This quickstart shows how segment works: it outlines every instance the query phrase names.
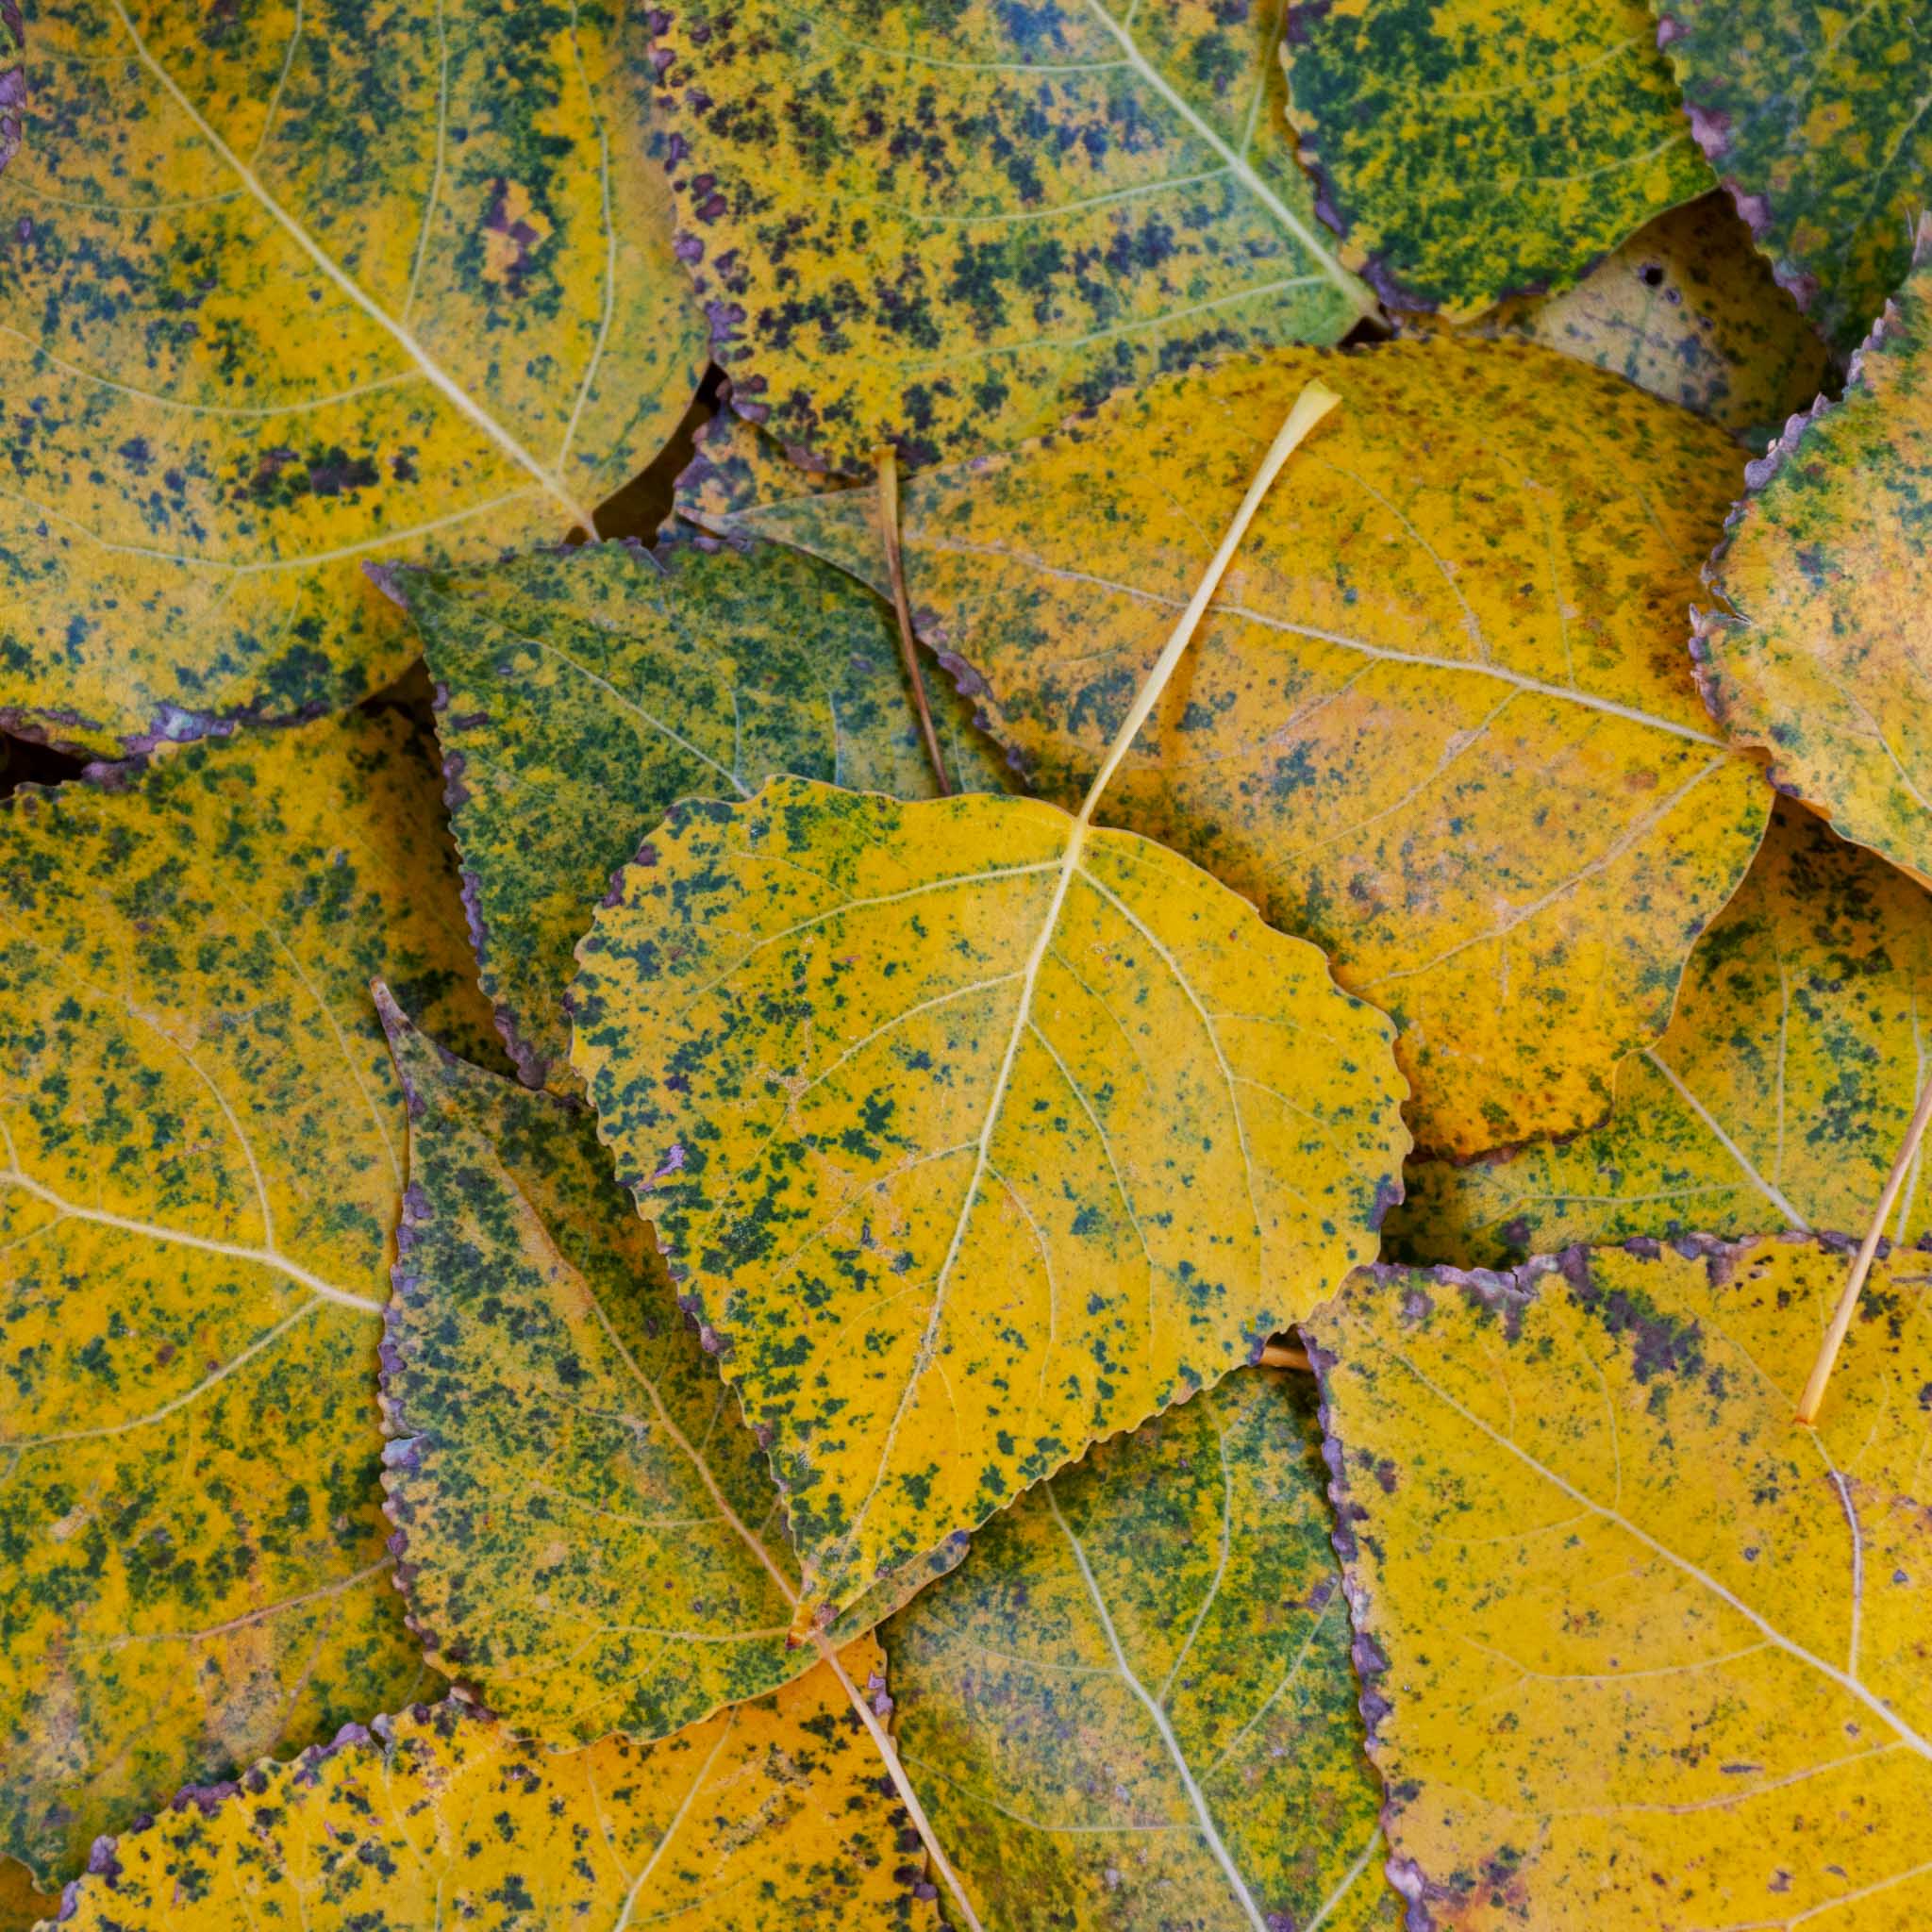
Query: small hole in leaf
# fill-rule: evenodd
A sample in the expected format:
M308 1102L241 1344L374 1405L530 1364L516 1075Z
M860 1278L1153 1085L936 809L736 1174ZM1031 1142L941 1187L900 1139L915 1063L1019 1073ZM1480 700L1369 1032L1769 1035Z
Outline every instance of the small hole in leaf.
M1664 271L1660 264L1647 263L1639 272L1639 276L1645 286L1654 289L1661 285L1664 278Z

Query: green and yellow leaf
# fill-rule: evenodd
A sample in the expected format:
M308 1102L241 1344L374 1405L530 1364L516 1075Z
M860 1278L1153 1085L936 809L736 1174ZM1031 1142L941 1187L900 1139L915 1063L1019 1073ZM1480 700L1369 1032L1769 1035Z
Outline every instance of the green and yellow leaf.
M589 524L594 505L653 457L684 414L704 364L701 323L671 251L667 204L632 101L643 92L641 22L604 1L309 8L291 0L242 0L208 15L141 0L55 0L37 8L29 65L36 137L0 186L0 391L7 399L0 508L0 721L107 754L342 704L391 680L412 654L407 633L358 574L368 557L458 561Z
M1260 1369L1233 1374L1031 1491L982 1531L963 1568L884 1626L901 1757L986 1925L1133 1932L1175 1925L1213 1932L1292 1925L1347 1932L1401 1924L1400 1902L1384 1878L1378 1789L1363 1755L1348 1618L1332 1551L1312 1384Z
M1290 0L1280 51L1288 80L1287 114L1320 189L1321 213L1345 239L1343 257L1391 306L1471 318L1507 293L1561 289L1661 211L1704 193L1713 180L1685 124L1668 67L1658 53L1643 0L1601 0L1586 7L1515 0Z
M1842 398L1796 420L1750 474L1751 491L1732 518L1706 575L1724 605L1700 614L1696 642L1699 682L1711 713L1734 741L1766 751L1778 785L1827 812L1839 830L1929 882L1932 875L1932 708L1924 692L1924 667L1932 649L1932 219L1922 229L1922 260L1859 355Z
M935 791L888 609L850 576L778 545L710 554L691 544L668 544L657 554L618 543L536 552L472 572L389 574L385 580L414 616L440 694L438 725L483 988L526 1081L568 1080L569 1026L560 1008L575 948L613 873L673 801L688 794L747 797L766 776L780 772L915 798ZM929 679L951 781L961 789L1005 789L1005 765L941 678Z
M618 1728L634 1738L657 1738L788 1682L815 1662L811 1648L787 1646L799 1581L766 1461L677 1305L647 1231L617 1185L587 1112L547 1093L533 1093L446 1054L377 994L409 1106L409 1181L384 1348L385 1492L412 1625L432 1662L475 1689L483 1705L525 1735L590 1742ZM861 1630L964 1553L960 1545L867 1599L843 1629Z
M24 22L18 0L0 0L0 173L20 150L27 92L22 57L25 39Z
M1112 391L1211 352L1241 346L1340 340L1374 302L1338 258L1280 119L1279 11L1249 1L1170 0L1145 8L1070 0L1016 8L974 0L941 10L908 0L791 6L789 0L682 0L657 13L660 90L652 111L671 134L679 255L690 264L740 410L833 468L866 473L882 441L917 461L1011 444Z
M1170 851L1025 799L971 796L911 804L777 777L747 803L679 805L619 878L578 953L574 1055L620 1171L663 1243L675 1284L721 1347L724 1375L768 1444L803 1567L806 1613L841 1610L889 1572L979 1524L1041 1477L1247 1359L1371 1251L1407 1141L1385 1020L1335 989L1315 949L1268 930L1245 903Z
M621 1736L568 1752L516 1741L508 1729L455 1699L358 1726L289 1765L262 1764L235 1786L187 1792L157 1820L102 1847L73 1895L68 1932L205 1932L212 1924L299 1926L306 1932L432 1932L456 1923L484 1932L577 1932L675 1923L694 1932L843 1932L850 1927L939 1930L940 1921L898 1847L899 1815L879 1790L876 1757L827 1664L783 1690L649 1745ZM847 1666L861 1676L881 1658L870 1641L847 1650Z
M1772 1226L1863 1233L1905 1135L1932 1051L1932 908L1923 889L1859 848L1843 843L1807 811L1781 800L1750 874L1690 958L1669 1030L1617 1070L1612 1115L1602 1126L1565 1141L1536 1143L1464 1165L1430 1160L1407 1169L1407 1196L1385 1228L1384 1253L1400 1258L1493 1267L1579 1242L1701 1232L1733 1238ZM1916 1157L1887 1231L1899 1243L1932 1235L1932 1197Z
M379 1507L375 1357L405 1156L405 1112L365 986L375 972L470 1050L490 1052L489 1015L472 987L428 741L397 714L352 714L338 722L171 753L142 776L18 793L0 815L0 1030L8 1041L0 1105L0 1841L44 1877L66 1876L94 1837L152 1807L185 1778L210 1779L431 1687L393 1592Z
M1791 1235L1740 1245L1579 1249L1508 1275L1366 1270L1314 1323L1343 1558L1396 1881L1415 1905L1415 1924L1561 1932L1829 1924L1837 1932L1897 1932L1932 1913L1925 1821L1932 1805L1932 1522L1925 1479L1932 1454L1932 1324L1922 1253L1899 1252L1874 1272L1815 1431L1794 1426L1795 1401L1849 1265L1843 1247Z

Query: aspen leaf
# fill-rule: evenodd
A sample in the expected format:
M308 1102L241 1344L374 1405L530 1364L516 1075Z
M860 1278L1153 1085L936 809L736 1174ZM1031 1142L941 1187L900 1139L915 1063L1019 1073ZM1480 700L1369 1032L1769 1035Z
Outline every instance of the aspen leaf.
M789 0L681 0L654 13L661 84L652 111L670 133L678 254L691 267L739 408L831 468L866 473L882 440L914 461L1001 446L1050 426L1071 408L1213 350L1297 341L1335 342L1374 305L1373 295L1340 264L1280 122L1274 8L1182 0L1142 8L1063 0L1015 8L977 0L943 11L904 0L794 7Z
M159 1819L102 1846L70 1897L70 1932L207 1932L211 1907L250 1925L300 1925L307 1932L430 1932L454 1923L492 1932L568 1932L674 1923L695 1932L843 1932L844 1927L940 1929L896 1846L898 1814L879 1791L876 1760L827 1664L783 1690L649 1745L621 1736L568 1752L516 1741L506 1727L455 1700L378 1719L287 1765L261 1764L234 1786L186 1791ZM874 1643L848 1650L847 1666L863 1674L881 1660Z
M1922 260L1857 358L1842 398L1795 419L1750 475L1751 491L1733 515L1706 575L1724 603L1699 615L1699 681L1711 713L1735 741L1767 751L1778 785L1824 809L1841 832L1925 880L1932 880L1932 714L1922 693L1923 666L1932 646L1932 529L1924 508L1932 484L1932 219L1921 228Z
M1751 873L1690 956L1669 1029L1617 1071L1613 1112L1604 1126L1562 1142L1535 1143L1465 1165L1423 1161L1407 1172L1407 1197L1385 1228L1385 1255L1489 1267L1578 1242L1699 1231L1730 1237L1777 1225L1861 1230L1869 1222L1925 1079L1932 1029L1932 908L1921 887L1832 833L1802 808L1780 801ZM1932 1191L1923 1187L1923 1158L1915 1160L1887 1232L1899 1243L1932 1235Z
M1850 1262L1842 1246L1791 1235L1746 1243L1577 1249L1508 1275L1366 1270L1313 1322L1343 1564L1365 1669L1371 1752L1387 1787L1392 1876L1430 1923L1477 1928L1793 1926L1822 1916L1849 1932L1892 1932L1932 1907L1924 1824L1932 1797L1932 1547L1923 1483L1932 1425L1918 1394L1932 1379L1924 1255L1901 1251L1874 1271L1815 1433L1792 1425L1797 1393Z
M1346 402L1267 502L1156 718L1114 781L1101 816L1175 846L1329 954L1339 982L1394 1016L1418 1141L1457 1157L1603 1118L1617 1060L1664 1030L1682 959L1749 863L1770 803L1759 771L1729 753L1698 703L1685 651L1685 611L1746 458L1719 429L1591 369L1528 344L1437 339L1340 358L1286 351L1168 379L1023 450L909 478L903 492L906 573L922 626L1039 791L1077 799L1254 461L1259 425L1317 372ZM782 538L863 574L874 571L870 491L809 494L713 521L717 528Z
M405 1153L403 1107L365 989L375 971L473 1051L490 1051L489 1015L472 988L426 741L394 713L332 723L174 753L140 778L21 791L0 812L0 1029L9 1043L0 1101L0 1842L46 1878L177 1786L325 1736L342 1722L433 1687L402 1624L380 1520L375 1356Z
M616 543L536 552L465 573L385 573L385 583L414 616L439 691L438 725L482 984L525 1080L568 1079L569 1028L559 1006L592 907L645 829L678 797L691 792L747 796L765 776L780 771L915 798L935 787L899 661L891 613L849 576L779 546L751 545L744 554L709 554L684 542L653 553ZM932 679L951 783L962 789L1005 789L1004 764L942 681Z
M385 1492L412 1624L432 1661L475 1688L489 1709L520 1730L550 1740L658 1737L787 1682L816 1661L812 1650L786 1643L799 1580L766 1463L673 1297L662 1265L581 1108L515 1086L441 1051L377 996L409 1104L409 1181L384 1348ZM864 1602L845 1627L862 1630L964 1552L956 1546Z
M1383 1877L1378 1790L1363 1756L1347 1614L1332 1552L1312 1390L1306 1376L1240 1371L1034 1490L983 1529L963 1567L885 1625L901 1757L988 1925L1240 1932L1287 1925L1347 1932L1401 1924L1400 1901Z
M278 0L206 14L144 0L58 0L37 8L30 55L36 134L0 188L0 391L8 398L0 505L0 716L39 736L109 754L220 729L235 718L295 718L384 686L409 659L408 639L357 572L364 557L458 561L589 524L593 506L649 460L677 424L703 371L702 328L669 247L668 209L635 112L641 26L604 2L312 7Z
M1321 213L1345 239L1343 257L1393 308L1432 309L1468 319L1512 291L1562 288L1657 213L1706 192L1712 176L1691 139L1641 0L1600 0L1590 6L1554 6L1523 0L1293 0L1281 41L1290 121L1319 187Z

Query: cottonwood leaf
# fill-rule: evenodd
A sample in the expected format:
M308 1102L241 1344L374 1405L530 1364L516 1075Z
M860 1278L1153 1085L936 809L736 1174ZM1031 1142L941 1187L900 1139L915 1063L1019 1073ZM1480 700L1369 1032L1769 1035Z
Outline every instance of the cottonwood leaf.
M1394 1016L1419 1141L1457 1156L1601 1120L1617 1061L1664 1030L1683 958L1747 866L1770 804L1760 774L1710 730L1686 663L1684 613L1746 458L1720 430L1598 372L1528 344L1442 339L1338 359L1287 352L1173 377L1018 452L908 478L902 492L906 571L919 622L1039 791L1063 801L1078 797L1253 464L1257 430L1317 371L1347 404L1266 502L1157 718L1114 780L1101 815L1176 847L1329 953L1339 982ZM716 527L782 538L863 575L874 571L870 491L810 495L715 521Z
M458 561L531 538L560 539L669 439L704 368L702 325L670 250L668 207L636 112L642 26L602 0L516 7L349 4L325 11L268 0L206 16L145 0L56 0L37 10L31 57L37 137L0 187L0 392L8 398L0 510L0 722L110 756L253 717L292 718L379 689L407 665L412 645L357 570L368 556Z
M1062 0L1019 8L974 3L941 11L905 0L798 8L784 0L683 0L654 14L661 85L653 112L670 131L677 245L711 319L713 358L731 374L737 408L836 468L866 473L882 440L914 461L1003 445L1050 426L1070 409L1178 363L1228 346L1340 340L1374 302L1338 260L1279 120L1278 8L1183 0L1150 8Z
M1920 692L1921 667L1932 643L1932 527L1924 508L1932 484L1932 219L1921 227L1921 262L1859 354L1842 398L1793 419L1768 455L1750 469L1750 494L1738 506L1706 575L1724 604L1698 615L1698 679L1710 712L1734 741L1767 751L1776 783L1828 813L1840 832L1932 882L1932 716Z
M618 1728L635 1738L658 1737L791 1680L816 1660L810 1648L787 1646L799 1584L767 1464L673 1295L661 1262L580 1108L515 1086L442 1051L377 995L409 1105L409 1180L383 1354L386 1504L412 1624L430 1659L476 1690L484 1705L523 1733L590 1742ZM865 1599L837 1636L861 1631L964 1554L959 1546Z
M576 1932L583 1926L640 1927L671 1921L704 1932L839 1932L845 1927L940 1927L895 1843L900 1815L880 1792L876 1759L827 1664L783 1690L649 1745L621 1736L568 1752L516 1741L509 1729L455 1699L346 1729L337 1740L287 1765L261 1764L236 1785L187 1791L156 1821L102 1846L73 1893L67 1926L82 1932L204 1932L214 1899L254 1924L299 1924L308 1932L430 1932L453 1922L500 1932ZM846 1652L848 1667L862 1672L881 1659L869 1641Z
M1025 799L971 796L910 804L774 777L748 803L680 803L619 877L578 952L574 1054L621 1174L658 1230L679 1293L722 1349L724 1373L768 1444L803 1569L807 1611L841 1610L890 1571L975 1524L1086 1449L1252 1357L1268 1335L1307 1310L1374 1241L1407 1144L1385 1020L1335 990L1319 952L1264 927L1250 907L1170 851Z
M1603 0L1586 8L1478 0L1290 0L1280 51L1288 80L1287 113L1319 189L1321 214L1344 239L1343 260L1367 277L1390 305L1471 318L1507 293L1562 288L1659 212L1706 192L1713 178L1691 139L1642 0Z
M438 726L482 985L526 1081L568 1080L569 1026L559 1002L574 970L572 953L614 870L673 801L690 793L746 796L776 771L917 798L935 790L888 609L847 575L796 553L760 543L737 556L670 543L656 554L615 543L532 553L464 573L385 573L385 581L414 616L439 691ZM997 751L971 726L969 710L937 676L929 680L951 782L961 789L1004 789L1008 774Z
M405 1154L403 1105L365 988L375 972L472 1052L491 1052L489 1015L472 986L426 739L392 712L183 750L139 777L23 791L0 813L0 1028L9 1042L0 1104L0 1843L49 1878L189 1777L209 1779L430 1687L392 1589L379 1508L375 1361Z
M963 1568L885 1625L901 1757L987 1924L1138 1931L1142 1928L1395 1927L1401 1904L1383 1877L1378 1789L1363 1755L1347 1613L1332 1552L1311 1383L1262 1369L1231 1375L1031 1491L980 1532Z
M1850 1932L1891 1932L1932 1907L1924 1823L1931 1805L1932 1424L1918 1394L1932 1378L1924 1255L1901 1251L1874 1270L1816 1432L1793 1426L1796 1398L1850 1262L1845 1244L1790 1235L1748 1243L1577 1249L1508 1276L1383 1269L1361 1273L1314 1323L1337 1512L1374 1760L1385 1780L1392 1877L1415 1904L1410 1923L1477 1928L1790 1927L1824 1920Z
M1465 1165L1425 1160L1408 1168L1407 1199L1385 1228L1385 1255L1490 1267L1583 1241L1700 1231L1732 1237L1772 1226L1864 1229L1906 1133L1932 1049L1932 909L1923 890L1867 852L1842 842L1802 808L1781 800L1750 874L1691 954L1666 1034L1618 1069L1612 1115L1603 1126L1566 1141L1537 1143ZM1932 1234L1932 1201L1916 1157L1887 1232L1898 1242Z
M1841 355L1856 349L1911 264L1913 226L1932 201L1932 121L1927 121L1926 75L1932 68L1932 23L1915 0L1875 0L1853 9L1797 0L1651 0L1658 41L1680 84L1692 132L1777 274Z

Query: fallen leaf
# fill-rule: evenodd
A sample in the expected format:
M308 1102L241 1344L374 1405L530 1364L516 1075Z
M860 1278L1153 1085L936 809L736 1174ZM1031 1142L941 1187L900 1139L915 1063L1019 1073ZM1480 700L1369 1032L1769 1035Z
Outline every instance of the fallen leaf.
M25 1867L9 1857L0 1857L0 1932L28 1932L42 1921L57 1918L61 1903L59 1896L38 1890Z
M1378 1789L1363 1756L1347 1613L1332 1550L1311 1383L1259 1369L1233 1374L1030 1491L980 1533L963 1568L884 1626L902 1758L988 1925L1087 1928L1396 1927L1401 1903L1383 1878Z
M185 1792L157 1821L103 1844L73 1894L69 1932L206 1932L211 1900L238 1906L249 1925L299 1924L308 1932L427 1932L455 1922L513 1932L575 1932L582 1926L639 1927L672 1921L695 1932L817 1932L941 1925L897 1847L896 1812L879 1790L875 1758L827 1665L783 1690L649 1745L620 1736L571 1752L515 1742L508 1729L456 1700L376 1720L287 1765L262 1764L236 1785ZM849 1650L848 1666L861 1673L881 1661L875 1643Z
M8 398L0 519L0 722L110 757L256 718L285 720L349 702L397 675L412 647L357 569L368 556L455 561L589 524L594 505L652 458L680 420L703 370L702 325L670 251L668 207L630 97L641 90L641 27L600 0L499 8L165 8L150 0L57 0L37 9L30 55L36 139L7 174L0 247L0 391Z
M1588 7L1549 6L1546 0L1291 0L1280 49L1288 82L1287 111L1326 221L1345 238L1344 261L1367 277L1389 305L1471 318L1507 293L1564 288L1657 213L1705 192L1712 178L1685 125L1668 67L1657 52L1643 0L1604 0Z
M1534 1143L1465 1165L1425 1160L1407 1169L1407 1198L1384 1229L1385 1257L1489 1267L1582 1242L1700 1231L1732 1238L1768 1227L1815 1227L1861 1236L1905 1135L1932 1050L1932 913L1924 891L1863 850L1844 843L1802 808L1781 800L1750 874L1690 958L1669 1030L1618 1069L1611 1118L1601 1127L1566 1141ZM1915 1160L1888 1232L1900 1243L1932 1234L1932 1193L1921 1189L1923 1160Z
M1706 575L1724 605L1698 614L1698 678L1711 714L1735 742L1768 752L1775 782L1828 813L1840 831L1932 882L1932 714L1920 697L1921 668L1932 644L1932 530L1924 508L1932 483L1932 218L1921 226L1921 262L1857 357L1842 398L1799 417L1749 474L1750 492L1735 510Z
M1280 121L1275 10L1191 0L1110 10L1099 0L1045 0L1020 9L975 1L942 13L910 0L801 8L783 0L683 0L654 14L661 88L652 112L670 132L678 254L690 266L740 411L832 468L869 473L876 445L890 440L908 462L974 453L1048 428L1070 409L1200 355L1250 344L1338 341L1374 303L1339 261Z
M21 791L0 810L0 1025L10 1043L0 1109L0 1427L8 1474L0 1495L0 1844L45 1876L71 1872L97 1832L118 1830L187 1778L208 1779L433 1686L405 1629L382 1541L375 1359L404 1157L404 1109L364 987L375 971L470 1051L490 1052L489 1017L471 983L426 738L391 712L182 750L142 775Z
M1380 1269L1363 1273L1311 1324L1373 1757L1386 1782L1391 1876L1413 1903L1411 1923L1471 1928L1791 1927L1825 1919L1847 1932L1892 1932L1932 1910L1925 1824L1932 1790L1932 1524L1922 1488L1932 1431L1920 1392L1932 1379L1924 1255L1900 1251L1874 1272L1816 1432L1793 1426L1795 1399L1849 1264L1844 1249L1791 1235L1738 1245L1577 1249L1508 1276Z
M776 545L712 555L685 542L655 554L616 543L535 552L467 573L385 573L385 583L414 616L440 694L438 726L482 985L526 1082L568 1081L569 1027L559 1003L592 908L647 827L680 795L746 795L778 771L916 798L935 790L898 658L891 613L848 575ZM969 709L932 677L951 782L965 789L1003 789L1006 774L997 753L971 725Z

